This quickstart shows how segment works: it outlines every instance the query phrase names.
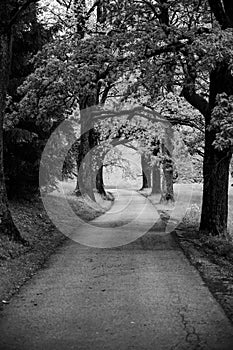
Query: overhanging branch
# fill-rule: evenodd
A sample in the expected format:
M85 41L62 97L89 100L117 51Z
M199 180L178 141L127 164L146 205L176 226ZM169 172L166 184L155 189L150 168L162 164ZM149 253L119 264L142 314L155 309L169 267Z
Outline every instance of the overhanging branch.
M186 86L184 86L181 94L186 100L189 103L196 109L205 117L208 114L209 110L209 105L207 101L201 96L195 92L195 90L190 87Z

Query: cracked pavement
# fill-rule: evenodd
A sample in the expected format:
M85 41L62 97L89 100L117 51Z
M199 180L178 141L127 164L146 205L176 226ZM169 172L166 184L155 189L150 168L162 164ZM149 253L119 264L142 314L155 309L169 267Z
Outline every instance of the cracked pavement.
M0 314L0 350L48 350L52 349L59 350L133 349L142 350L233 350L233 327L220 306L209 291L196 269L191 265L170 234L159 232L156 226L145 235L132 243L121 247L102 249L87 247L71 241L59 248L46 264L32 279L28 281L3 309ZM95 220L97 230L99 222L104 222L102 217ZM109 218L110 226L115 224ZM124 212L125 220L128 212Z

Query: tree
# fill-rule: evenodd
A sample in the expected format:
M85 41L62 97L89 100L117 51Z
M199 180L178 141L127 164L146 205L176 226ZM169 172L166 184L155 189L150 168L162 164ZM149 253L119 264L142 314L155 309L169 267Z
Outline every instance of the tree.
M205 151L203 173L204 177L203 198L202 211L200 229L216 235L222 234L227 235L228 198L229 168L232 155L232 143L229 138L232 128L232 122L231 103L228 103L228 99L233 95L233 79L231 71L231 62L227 56L215 64L215 66L210 75L210 84L209 103L207 111L205 114L206 125L205 138ZM226 30L233 27L233 9L232 4L228 1L217 1L209 0L210 6L222 29ZM227 123L224 128L229 131L226 136L228 140L221 139L224 142L220 142L220 147L216 147L216 139L219 131L222 132L222 126ZM225 104L231 108L226 108L220 97L223 93L225 97Z
M3 150L3 129L6 101L6 96L10 73L12 42L12 32L13 28L20 17L30 4L37 1L27 1L23 3L15 0L10 1L2 0L0 6L0 229L2 233L17 241L26 242L21 238L20 234L14 224L9 210L5 184Z
M227 229L227 200L229 165L232 152L230 147L217 148L214 144L217 134L211 118L216 106L216 98L223 93L232 96L232 78L230 70L232 39L232 10L232 6L229 1L206 1L200 2L183 0L175 2L167 0L158 2L154 0L137 2L132 0L125 5L124 10L130 19L127 24L125 19L121 22L119 14L118 19L118 24L124 22L124 26L128 31L128 42L125 48L125 55L131 58L131 64L137 72L136 91L150 90L149 102L151 106L158 105L156 100L162 95L171 92L179 94L191 105L203 115L205 126L205 145L203 173L204 177L204 183L202 215L200 230L216 235L225 234ZM213 19L211 10L216 14L219 24ZM115 13L120 10L115 9ZM113 12L115 7L112 5Z
M33 60L33 56L51 39L54 32L54 25L49 28L40 22L38 17L39 7L37 3L32 3L28 9L24 13L20 21L12 32L12 54L10 76L7 91L7 102L4 126L4 159L5 177L8 196L10 197L28 194L30 192L37 193L39 188L39 180L38 176L39 170L39 163L43 142L39 130L39 126L33 125L19 116L17 109L18 103L22 97L18 88L34 69Z
M164 139L165 132L163 132L164 122L160 115L153 112L142 107L136 107L128 110L113 111L115 110L108 111L108 110L100 112L98 118L102 118L103 122L99 126L99 135L103 141L102 146L106 141L106 149L110 146L122 145L122 144L133 149L141 154L141 166L143 173L143 188L147 188L151 187L151 172L152 166L156 166L156 163L164 157L158 157L160 149L159 145ZM159 175L157 186L160 186L160 172ZM165 145L169 147L167 140ZM149 120L151 116L153 121ZM155 158L152 163L152 158Z
M142 175L142 190L144 189L151 188L151 167L149 163L151 161L147 158L149 158L147 154L142 153L141 155L141 159Z
M161 186L161 182L160 165L161 159L159 159L160 143L156 138L152 143L153 150L152 151L152 161L153 159L152 166L152 190L151 194L161 194L162 191Z

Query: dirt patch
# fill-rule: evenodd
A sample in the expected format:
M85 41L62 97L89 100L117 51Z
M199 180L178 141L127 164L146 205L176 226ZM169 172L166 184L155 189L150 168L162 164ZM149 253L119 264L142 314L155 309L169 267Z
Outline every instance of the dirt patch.
M11 212L15 223L24 238L29 242L29 246L25 247L20 244L12 242L5 237L0 237L0 301L5 304L9 299L28 279L30 279L56 249L60 245L69 239L60 232L59 232L50 220L47 215L40 197L35 197L30 200L11 201L10 206ZM102 207L97 205L93 207L89 205L80 197L69 195L69 201L74 211L85 221L89 221L101 215L105 211L111 207L112 201L106 201Z

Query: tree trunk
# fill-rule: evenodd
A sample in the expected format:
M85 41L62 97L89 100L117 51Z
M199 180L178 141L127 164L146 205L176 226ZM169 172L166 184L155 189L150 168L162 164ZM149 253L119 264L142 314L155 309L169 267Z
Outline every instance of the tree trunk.
M203 197L200 230L204 232L210 233L213 235L227 235L228 202L229 169L231 156L229 152L220 152L216 150L212 144L213 140L213 136L210 132L206 131L205 142L205 152L203 168L203 175L204 179L203 186Z
M107 194L104 187L103 175L104 163L104 159L106 154L101 148L97 147L95 147L94 157L96 161L94 176L95 186L97 191L103 198L107 198Z
M172 162L166 161L165 162L163 165L163 182L162 195L160 201L160 203L172 203L175 201L174 198L173 179L173 167Z
M148 159L146 155L142 153L141 158L142 176L142 186L141 190L146 189L151 187L151 171L150 167L148 163Z
M3 145L3 125L5 110L6 96L6 92L9 78L10 62L10 54L11 42L10 44L11 37L10 33L5 32L1 27L0 32L0 233L6 235L15 241L19 241L25 244L25 240L21 237L19 232L14 224L9 210L7 197L6 190L4 174Z
M160 168L158 164L154 164L152 171L152 194L161 194L161 189Z
M78 174L76 187L75 191L77 195L88 195L94 202L95 200L93 189L95 186L94 181L93 170L92 153L91 151L95 145L95 133L94 133L92 117L91 112L91 108L82 108L83 107L81 104L81 115L80 119L81 123L81 129L80 144L76 162L77 162Z
M93 179L93 169L91 149L90 140L92 132L92 130L89 130L81 135L81 139L78 157L77 163L78 165L78 174L76 188L76 194L79 195L88 195L95 202L95 198L93 190L94 186Z
M170 152L165 148L165 145L162 145L162 154L163 154L165 158L162 163L163 174L163 178L162 195L160 201L162 203L172 203L174 202L174 198L173 179L173 162L171 158Z
M101 196L106 197L107 195L104 187L103 176L103 165L101 165L97 172L96 179L96 188L98 192Z
M205 150L203 168L203 195L202 210L200 226L200 230L215 235L227 235L228 203L228 196L229 176L230 164L232 153L230 149L219 151L213 145L216 135L215 131L208 129L211 122L211 114L216 104L216 98L217 94L224 92L229 96L233 94L233 79L229 67L224 64L220 64L210 75L210 87L209 112L205 117L206 122L205 139Z

